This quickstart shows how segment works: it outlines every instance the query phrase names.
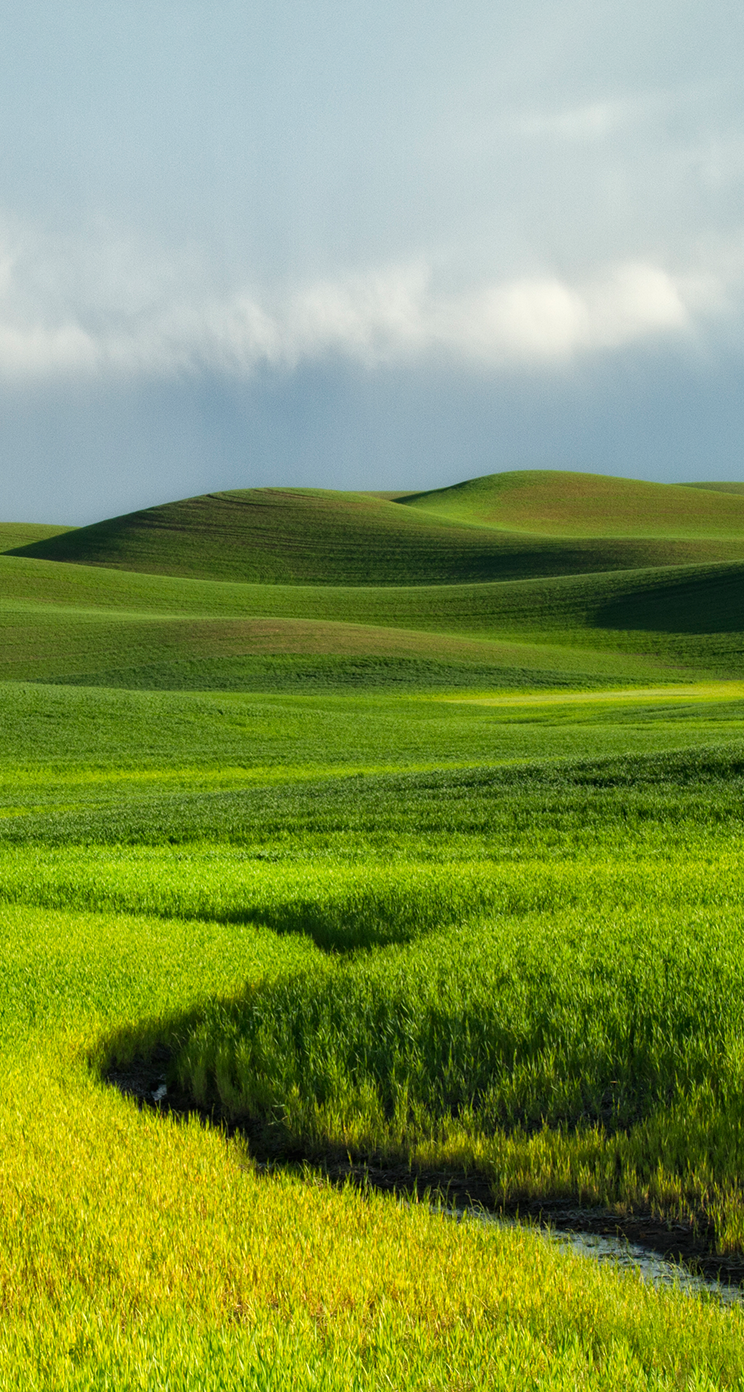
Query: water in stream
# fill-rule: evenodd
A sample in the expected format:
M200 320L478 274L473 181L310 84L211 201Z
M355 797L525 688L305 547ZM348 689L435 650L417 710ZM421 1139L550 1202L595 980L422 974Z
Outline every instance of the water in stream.
M542 1227L541 1231L545 1238L586 1258L611 1263L617 1269L632 1270L654 1285L674 1287L691 1295L713 1297L726 1305L744 1306L744 1286L690 1271L684 1264L665 1258L646 1247L621 1237L568 1228ZM156 1087L152 1087L153 1078L146 1072L144 1079L135 1068L130 1076L111 1071L109 1079L124 1092L138 1097L140 1104L168 1110L168 1087L161 1072L155 1079ZM490 1213L481 1206L446 1210L458 1221L474 1221L513 1226L520 1221Z
M568 1229L542 1228L545 1238L586 1258L610 1263L616 1268L637 1273L644 1280L658 1286L673 1287L687 1294L711 1296L725 1304L741 1307L744 1303L744 1288L737 1284L730 1283L690 1271L683 1264L669 1260L640 1245L623 1238ZM509 1220L483 1211L476 1215L478 1220L501 1225L515 1225L519 1220Z

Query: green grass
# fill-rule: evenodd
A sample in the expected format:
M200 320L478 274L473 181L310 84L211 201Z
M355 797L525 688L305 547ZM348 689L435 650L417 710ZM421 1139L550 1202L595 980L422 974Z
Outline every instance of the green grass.
M744 998L737 905L700 905L676 874L672 905L648 891L654 877L637 875L624 895L606 895L611 870L598 880L574 865L571 912L553 885L538 910L502 913L466 928L441 930L420 944L289 971L273 983L251 985L234 1000L209 1007L196 1021L173 1022L170 1038L179 1041L174 1068L179 1079L203 1105L261 1125L278 1153L335 1154L421 1164L425 1170L480 1172L492 1180L496 1199L511 1205L536 1199L658 1213L714 1231L720 1249L740 1252L744 1235L741 1040ZM684 902L687 922L681 931L678 912Z
M558 1200L663 1212L712 1228L722 1249L741 1244L738 1045L742 991L738 886L744 830L744 720L736 684L605 697L514 695L483 704L414 697L269 698L6 685L0 710L0 1046L4 1083L0 1105L0 1272L4 1295L0 1386L259 1387L537 1387L742 1387L742 1314L642 1284L548 1247L533 1234L458 1223L384 1197L343 1192L291 1171L262 1175L239 1139L139 1112L98 1080L108 1061L171 1044L174 1069L199 1098L252 1121L275 1154L377 1156L451 1174L480 1171L499 1202Z
M551 470L491 474L447 488L400 497L401 505L451 520L518 532L537 533L558 537L631 538L739 538L744 528L744 506L737 485L670 485L596 474ZM690 486L704 489L704 497L687 493Z
M10 768L69 770L68 779L117 778L128 769L141 769L148 780L173 765L187 770L184 776L219 780L222 771L231 786L236 768L246 780L264 776L293 779L340 772L357 773L517 763L535 759L580 758L591 748L599 756L690 748L728 738L739 730L741 687L733 683L647 692L640 687L632 704L621 694L618 702L574 700L568 691L561 706L548 694L543 705L516 695L514 704L488 696L399 696L386 693L251 696L240 693L185 693L143 692L9 683L0 690L0 762Z
M138 574L0 556L1 675L13 679L162 688L272 690L373 685L440 687L578 686L739 676L744 645L744 566L722 564L466 585L383 587L253 585Z
M346 1158L447 1179L477 1175L498 1206L580 1205L682 1224L721 1256L744 1255L742 860L744 853L744 564L735 494L546 474L497 476L422 499L279 491L193 500L42 543L76 562L0 555L0 1389L94 1389L399 1389L744 1389L744 1314L575 1258L530 1231L450 1218L422 1203L331 1186L322 1167ZM138 1109L104 1081L110 1063L166 1056L172 1082L218 1118L244 1122L249 1136ZM583 573L535 575L550 555ZM192 574L200 538L204 579Z
M310 690L314 687L389 686L407 688L524 686L526 679L539 686L572 686L602 683L609 677L639 679L657 676L659 665L598 652L567 650L555 643L489 640L476 635L440 634L380 624L348 624L337 620L216 616L193 617L187 614L117 613L7 604L0 611L3 644L0 673L6 678L127 687L178 689Z
M684 488L603 479L599 476L537 473L494 475L435 494L404 496L399 502L372 494L305 489L255 489L205 495L125 515L17 548L23 556L144 572L268 584L357 585L434 585L744 559L744 502L712 494L704 502ZM518 499L503 519L491 501ZM615 527L601 522L613 508L619 513ZM554 506L554 479L561 483L559 505Z
M695 482L687 483L682 486L709 491L737 494L744 494L744 483L740 482L720 482L707 481L703 482Z
M38 542L42 542L71 531L71 528L50 526L42 524L25 523L0 523L0 552L6 552Z

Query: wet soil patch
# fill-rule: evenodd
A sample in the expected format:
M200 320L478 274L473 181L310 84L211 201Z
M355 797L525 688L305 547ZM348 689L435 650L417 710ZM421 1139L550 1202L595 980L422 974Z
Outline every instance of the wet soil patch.
M310 1166L331 1183L341 1185L348 1183L389 1193L428 1195L431 1200L459 1212L478 1212L566 1233L624 1240L710 1281L744 1287L744 1255L724 1256L713 1252L714 1228L666 1221L650 1213L621 1214L601 1208L588 1208L547 1200L532 1200L506 1204L496 1202L490 1181L476 1173L432 1171L376 1161L353 1162L346 1156L309 1154L301 1148L277 1147L276 1135L257 1121L230 1122L218 1113L195 1105L192 1096L168 1079L172 1051L162 1045L146 1058L138 1057L122 1066L108 1068L102 1079L136 1101L140 1107L177 1117L197 1117L206 1124L219 1126L226 1135L246 1138L256 1168L274 1169Z

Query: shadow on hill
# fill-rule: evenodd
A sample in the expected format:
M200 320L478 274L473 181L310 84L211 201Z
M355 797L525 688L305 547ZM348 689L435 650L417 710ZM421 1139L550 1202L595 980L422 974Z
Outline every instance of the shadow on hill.
M686 634L708 634L743 631L744 627L744 570L739 566L721 568L701 576L686 576L655 583L652 588L643 586L601 605L594 611L591 621L593 627L620 630L640 630L652 632Z
M317 490L254 489L194 497L110 519L9 550L9 555L146 573L265 584L372 586L444 585L590 573L599 571L738 560L744 552L744 537L731 532L681 535L603 535L562 536L560 517L552 535L547 522L539 534L484 524L479 515L450 516L368 495Z

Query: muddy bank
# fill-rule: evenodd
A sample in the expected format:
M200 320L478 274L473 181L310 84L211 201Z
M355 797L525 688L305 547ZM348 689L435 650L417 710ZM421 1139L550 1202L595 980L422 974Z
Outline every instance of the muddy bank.
M496 1204L490 1182L482 1175L413 1169L406 1164L353 1163L337 1157L308 1157L302 1150L277 1152L261 1124L228 1123L221 1117L195 1105L190 1095L167 1081L171 1052L163 1046L147 1059L138 1058L121 1068L109 1068L103 1080L146 1108L176 1116L198 1116L206 1123L221 1126L227 1135L245 1136L257 1168L299 1167L308 1163L332 1184L352 1183L385 1192L426 1194L455 1213L475 1212L488 1219L530 1223L551 1232L590 1255L620 1258L632 1248L630 1264L644 1266L643 1254L651 1254L667 1263L671 1279L675 1267L702 1279L701 1286L715 1291L717 1283L738 1288L737 1294L744 1299L744 1255L722 1256L713 1251L714 1233L680 1223L667 1222L650 1213L621 1214L598 1208L584 1208L547 1200L508 1205Z

